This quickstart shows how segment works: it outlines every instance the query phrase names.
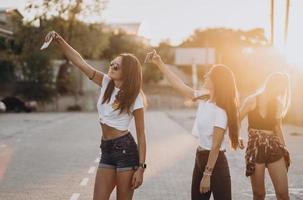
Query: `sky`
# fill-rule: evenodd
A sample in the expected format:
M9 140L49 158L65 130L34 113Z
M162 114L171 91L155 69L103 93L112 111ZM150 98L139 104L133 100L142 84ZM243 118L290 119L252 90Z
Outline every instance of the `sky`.
M237 29L247 30L255 28L263 28L267 37L270 38L270 4L271 0L107 0L106 8L96 20L108 23L139 22L142 24L139 34L150 39L151 44L155 45L164 40L168 40L174 45L178 45L192 33L195 29L200 28L204 29L206 28L225 27ZM303 0L290 0L289 34L288 45L292 55L295 59L302 56L297 55L303 43L301 37L303 34ZM275 45L279 48L283 48L283 40L285 17L286 0L275 0ZM22 13L26 0L0 0L0 7L6 7L8 6L17 7Z

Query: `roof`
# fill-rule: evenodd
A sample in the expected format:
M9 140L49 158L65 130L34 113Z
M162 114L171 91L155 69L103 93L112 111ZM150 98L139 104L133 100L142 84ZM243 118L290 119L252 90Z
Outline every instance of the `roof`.
M22 18L23 18L23 16L19 11L17 8L7 8L3 7L1 8L0 9L0 13L9 13L14 12Z
M13 32L2 28L0 26L0 34L3 34L11 36L13 35Z

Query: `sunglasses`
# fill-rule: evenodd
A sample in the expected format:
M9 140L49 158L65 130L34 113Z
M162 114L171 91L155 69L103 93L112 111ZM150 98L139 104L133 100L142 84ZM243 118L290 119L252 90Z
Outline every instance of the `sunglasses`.
M120 65L116 63L111 63L110 66L110 68L114 70L114 71L118 71L120 69Z

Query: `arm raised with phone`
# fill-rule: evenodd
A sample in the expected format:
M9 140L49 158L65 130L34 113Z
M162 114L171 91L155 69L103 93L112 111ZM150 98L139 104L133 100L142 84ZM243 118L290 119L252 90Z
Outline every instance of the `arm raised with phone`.
M195 98L194 93L194 89L185 84L184 81L179 78L162 60L155 50L153 50L153 51L147 54L145 61L147 63L152 63L156 65L165 76L174 88L176 88L182 95L191 99Z
M60 48L63 52L67 59L69 60L77 67L90 79L95 83L100 86L101 86L104 73L100 71L97 70L86 62L79 53L68 44L59 34L54 31L51 31L46 35L45 40L46 47L44 44L42 49L46 48L50 42L53 40L58 44Z

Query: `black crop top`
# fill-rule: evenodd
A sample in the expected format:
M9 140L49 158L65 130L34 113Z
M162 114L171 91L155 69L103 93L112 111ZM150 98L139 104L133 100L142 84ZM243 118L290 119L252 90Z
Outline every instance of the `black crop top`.
M268 130L273 131L278 121L276 117L276 115L277 101L275 100L268 102L267 110L266 114L267 113L265 117L263 117L260 115L259 108L259 104L258 95L256 98L256 105L255 109L254 109L248 113L248 129Z

